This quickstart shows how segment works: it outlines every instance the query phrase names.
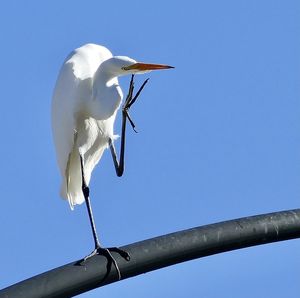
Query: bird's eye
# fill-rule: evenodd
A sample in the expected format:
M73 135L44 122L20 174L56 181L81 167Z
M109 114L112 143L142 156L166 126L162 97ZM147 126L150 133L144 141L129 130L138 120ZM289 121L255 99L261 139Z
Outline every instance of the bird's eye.
M127 71L128 69L128 67L124 67L126 66L122 67L121 68L121 69Z

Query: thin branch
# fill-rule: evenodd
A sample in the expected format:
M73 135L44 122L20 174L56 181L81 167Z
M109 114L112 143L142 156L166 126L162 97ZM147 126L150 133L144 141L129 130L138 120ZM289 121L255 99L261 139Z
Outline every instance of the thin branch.
M132 259L128 262L121 258L118 254L114 254L119 266L123 279L127 278L182 262L215 254L247 247L291 239L300 238L300 209L292 210L242 218L194 228L138 242L121 248L130 253ZM119 280L114 266L109 273L106 267L107 260L102 256L94 256L80 267L77 261L36 276L11 286L0 291L0 298L26 298L70 297Z

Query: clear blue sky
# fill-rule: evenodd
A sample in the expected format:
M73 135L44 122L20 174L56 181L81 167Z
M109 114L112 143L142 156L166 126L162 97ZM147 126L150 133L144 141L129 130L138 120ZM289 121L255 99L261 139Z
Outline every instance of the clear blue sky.
M60 181L51 134L50 107L52 92L60 66L68 53L73 49L88 42L106 45L115 55L126 55L138 60L175 65L174 70L148 74L150 82L131 112L140 133L128 132L125 175L121 179L116 177L110 155L106 153L93 175L91 193L99 233L103 243L108 246L123 245L175 231L229 219L299 207L300 195L300 1L255 0L251 1L112 1L27 1L3 1L0 13L1 39L1 145L1 214L0 218L1 252L0 288L85 256L94 248L85 206L80 206L72 213L67 203L59 198L58 190ZM300 291L300 240L295 240L230 252L193 261L150 273L86 293L79 297L187 297L296 297ZM127 88L129 78L122 78L122 87ZM136 83L141 83L147 76L139 76Z

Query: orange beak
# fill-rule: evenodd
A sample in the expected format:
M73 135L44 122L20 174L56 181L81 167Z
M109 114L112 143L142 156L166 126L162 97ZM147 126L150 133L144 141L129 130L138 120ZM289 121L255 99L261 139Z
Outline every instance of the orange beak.
M142 63L138 62L138 63L133 64L129 66L122 68L125 70L132 70L143 71L158 70L174 68L174 67L168 65L158 64Z

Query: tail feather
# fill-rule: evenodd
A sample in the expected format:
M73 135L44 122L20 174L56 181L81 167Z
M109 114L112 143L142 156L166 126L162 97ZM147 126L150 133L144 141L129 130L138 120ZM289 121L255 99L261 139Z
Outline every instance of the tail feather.
M71 209L73 210L76 204L82 204L85 200L82 191L82 183L81 170L80 159L78 150L73 149L69 156L69 157L65 173L65 178L62 182L61 189L61 195L63 198L68 200Z
M78 145L84 142L77 139L80 134L76 132L74 136L73 148L69 154L68 159L64 173L64 178L62 182L61 189L61 196L68 201L72 210L73 210L75 205L84 203L85 199L82 190L82 175L81 170L80 151L83 158L83 170L85 182L88 187L91 178L91 174L94 168L101 158L105 149L108 147L108 138L104 137L96 138L93 143L92 146L87 149L85 146L81 147ZM95 134L98 133L98 126ZM114 139L118 136L113 136L112 139Z

